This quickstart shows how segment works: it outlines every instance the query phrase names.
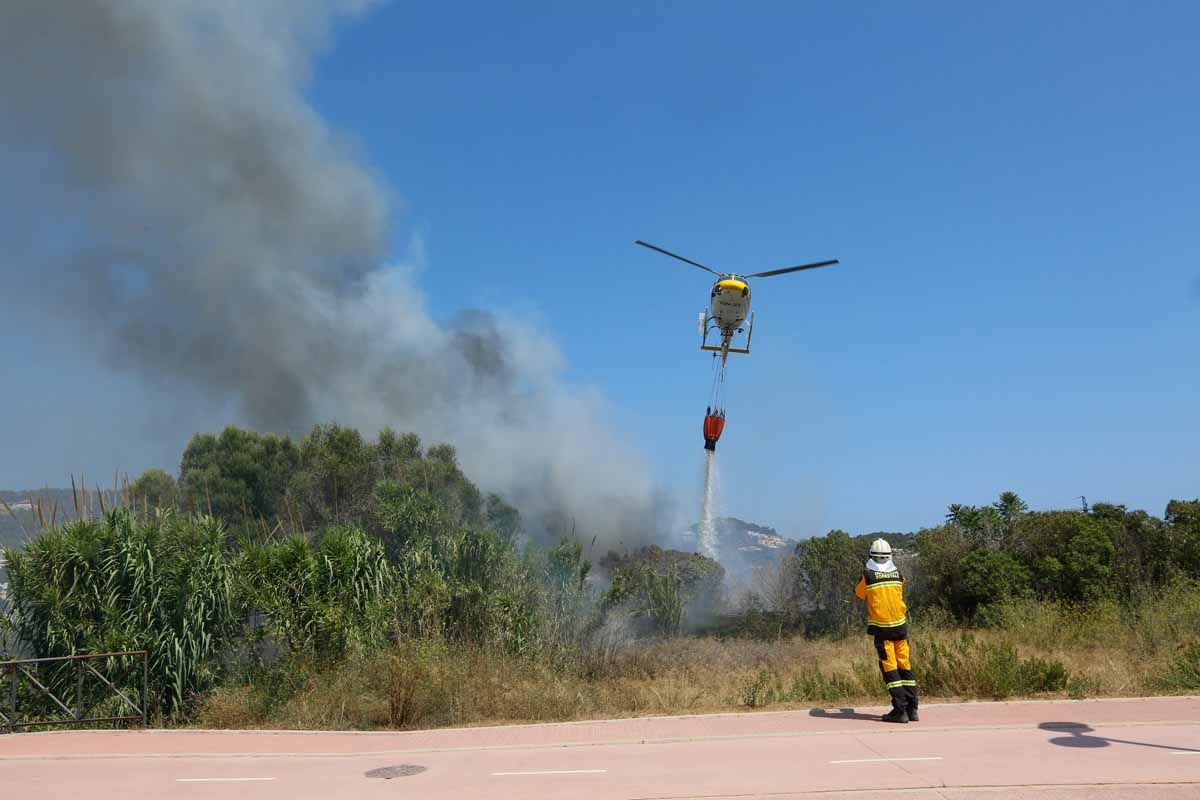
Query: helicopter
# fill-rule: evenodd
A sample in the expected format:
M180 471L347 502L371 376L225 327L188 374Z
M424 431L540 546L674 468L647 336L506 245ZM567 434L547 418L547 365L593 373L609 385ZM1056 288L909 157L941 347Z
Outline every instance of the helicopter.
M710 293L710 308L699 313L699 332L702 338L701 350L719 353L722 370L729 353L749 354L755 315L750 310L751 295L748 279L768 277L831 265L840 263L837 259L816 262L745 275L722 272L649 243L637 239L635 243L709 272L717 276ZM742 333L747 333L744 347L733 347L734 337ZM712 331L719 331L719 344L709 345L708 338Z

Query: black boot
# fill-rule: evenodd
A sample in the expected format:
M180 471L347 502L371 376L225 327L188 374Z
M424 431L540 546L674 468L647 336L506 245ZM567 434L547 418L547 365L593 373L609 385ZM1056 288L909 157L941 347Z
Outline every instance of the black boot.
M901 708L894 708L889 712L881 717L881 721L893 723L906 723L909 721L909 717L906 711Z
M919 722L918 710L915 706L908 708L906 713L907 717L910 722Z

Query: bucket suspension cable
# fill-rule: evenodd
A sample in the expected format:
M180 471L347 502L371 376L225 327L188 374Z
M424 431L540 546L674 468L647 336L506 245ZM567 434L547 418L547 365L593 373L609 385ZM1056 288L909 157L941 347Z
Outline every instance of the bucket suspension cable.
M719 410L723 411L724 390L725 378L725 365L718 355L713 353L713 373L710 394L710 401L709 406L714 414Z
M703 427L705 450L715 451L716 444L720 437L725 424L725 410L723 406L723 402L725 375L725 366L723 360L714 354L714 361L712 386L710 396L710 403L706 410Z

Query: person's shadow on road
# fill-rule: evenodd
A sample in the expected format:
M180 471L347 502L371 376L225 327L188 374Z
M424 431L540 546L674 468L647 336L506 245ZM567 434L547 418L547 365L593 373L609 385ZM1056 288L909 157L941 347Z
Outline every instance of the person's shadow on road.
M1038 725L1041 730L1064 732L1070 735L1051 738L1049 742L1058 746L1074 748L1103 748L1115 743L1120 744L1125 744L1183 752L1200 752L1192 748L1178 747L1088 735L1095 730L1087 724L1074 722L1045 722Z
M846 719L870 721L880 721L880 716L861 713L852 708L842 708L833 713L823 708L814 708L809 711L809 716L833 719Z

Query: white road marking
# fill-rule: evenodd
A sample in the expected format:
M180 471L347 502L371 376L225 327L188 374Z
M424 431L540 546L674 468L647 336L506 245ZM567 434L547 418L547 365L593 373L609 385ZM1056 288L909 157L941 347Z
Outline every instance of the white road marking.
M495 772L491 773L492 776L515 776L538 775L588 774L598 774L608 772L604 769L592 769L588 770L560 770L538 771Z
M873 758L846 760L836 760L828 762L831 764L852 764L882 762L898 762L921 761L943 760L943 757L938 756L936 757L912 757L890 758Z
M210 777L206 778L177 778L176 782L200 783L207 782L253 782L274 781L276 777Z
M1200 751L1173 751L1169 754L1180 756L1189 756L1200 755Z

